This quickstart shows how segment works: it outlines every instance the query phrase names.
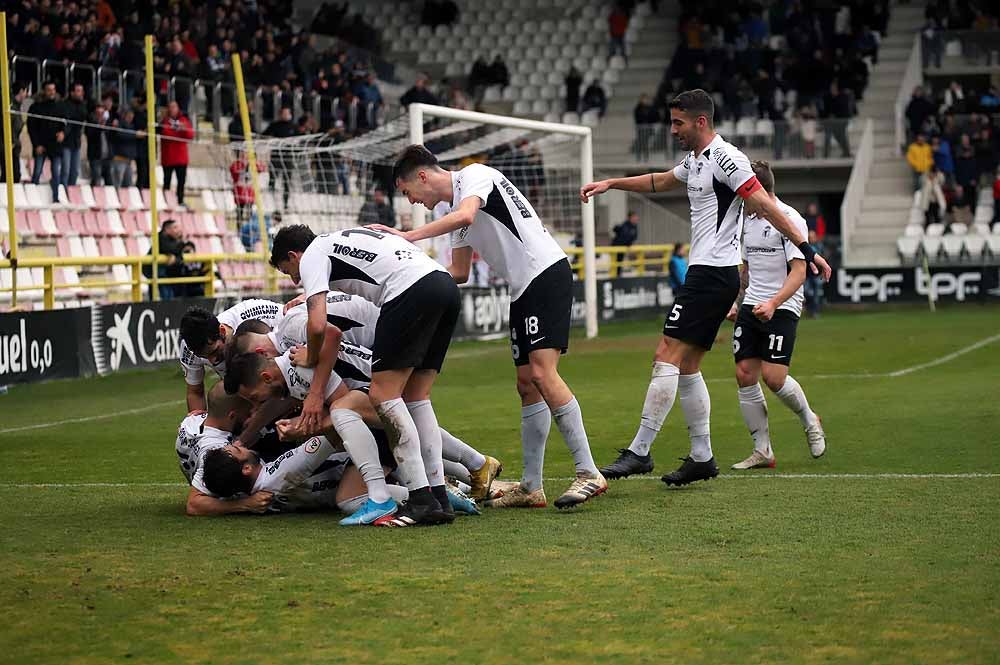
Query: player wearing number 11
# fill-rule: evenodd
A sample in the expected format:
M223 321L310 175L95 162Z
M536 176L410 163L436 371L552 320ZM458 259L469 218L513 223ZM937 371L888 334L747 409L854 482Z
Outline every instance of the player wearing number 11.
M689 153L674 169L661 173L606 180L585 185L580 193L583 202L610 189L643 192L659 192L686 184L691 213L692 235L687 276L664 323L663 336L655 353L653 371L643 407L640 425L632 442L613 463L601 469L608 479L653 471L651 446L679 393L691 443L690 453L678 469L661 477L667 485L681 485L718 476L710 439L710 397L699 367L703 357L710 348L739 291L740 244L738 235L741 204L745 201L800 250L809 268L829 279L830 267L808 244L805 237L760 185L745 154L714 132L714 100L702 89L680 93L669 103L672 135Z
M449 271L459 284L468 280L473 251L478 252L494 271L510 284L511 298L509 319L513 360L517 370L517 388L522 404L521 424L524 471L520 484L490 504L497 507L542 507L547 504L542 485L543 452L553 417L572 454L577 478L555 502L557 508L570 508L606 491L607 483L594 464L579 404L558 372L559 357L567 351L572 303L572 272L565 253L544 227L528 199L500 172L483 164L473 164L455 172L441 169L435 156L422 145L411 145L398 157L393 174L397 188L412 204L419 203L431 210L442 201L450 206L449 212L437 220L406 233L380 226L370 227L400 235L412 242L449 233L453 250Z

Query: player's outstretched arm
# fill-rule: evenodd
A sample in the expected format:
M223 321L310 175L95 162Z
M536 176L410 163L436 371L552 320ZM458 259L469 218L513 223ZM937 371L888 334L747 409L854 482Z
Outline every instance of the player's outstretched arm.
M580 197L582 202L587 202L591 198L612 189L644 193L652 193L666 191L675 187L681 182L674 176L673 170L664 172L652 173L638 176L610 179L588 183L581 188Z
M474 222L476 213L485 202L477 196L469 196L461 201L458 207L451 212L436 220L412 230L404 232L393 228L377 224L367 227L375 230L388 232L402 237L412 243L422 240L450 233L460 228L468 226Z
M325 395L324 391L334 367L342 338L342 331L334 325L327 323L325 327L318 360L315 365L314 376L309 392L303 404L301 418L302 425L308 431L313 431L318 428L318 423L324 412ZM302 349L293 349L291 354L292 362L298 364L302 357Z
M190 384L186 384L186 399L188 412L197 411L203 411L207 408L206 404L204 383L194 385Z
M805 261L801 259L794 259L789 262L789 270L781 289L769 300L754 307L753 314L762 321L769 321L773 316L775 311L790 298L794 295L797 290L803 285L806 275Z
M749 270L745 261L740 267L740 288L736 299L727 315L727 319L735 322L738 314L738 311L742 304L749 281Z
M448 267L448 271L453 277L458 284L462 284L467 283L470 275L473 252L471 245L466 247L452 248L451 258L451 262Z
M829 281L832 271L831 267L822 256L816 253L794 225L763 189L759 189L746 199L764 217L787 238L795 244L802 253L814 274L820 274L825 281Z
M186 507L186 515L191 516L207 516L240 513L265 513L270 504L272 497L272 492L258 492L244 498L225 500L202 494L192 487L189 492Z

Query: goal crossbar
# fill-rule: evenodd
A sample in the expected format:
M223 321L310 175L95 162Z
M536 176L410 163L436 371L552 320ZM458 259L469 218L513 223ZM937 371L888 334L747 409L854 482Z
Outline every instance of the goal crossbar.
M412 143L424 144L424 118L429 117L472 122L501 127L574 136L580 138L580 187L593 180L593 153L591 128L586 126L547 122L418 103L409 104L409 138ZM598 334L594 204L581 202L581 218L584 256L584 281L586 334L588 338ZM415 227L424 224L426 211L422 205L416 204L412 206L412 222Z

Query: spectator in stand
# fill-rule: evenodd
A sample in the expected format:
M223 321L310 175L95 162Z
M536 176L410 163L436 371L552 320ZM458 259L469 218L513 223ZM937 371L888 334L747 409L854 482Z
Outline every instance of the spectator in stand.
M804 218L806 222L808 230L815 231L819 239L823 239L826 234L826 224L824 216L820 212L818 204L814 202L808 204Z
M447 99L447 105L452 108L464 110L472 110L472 104L458 80L455 80L450 84Z
M157 265L157 274L159 278L168 278L184 276L184 259L183 255L185 247L183 236L183 230L180 223L168 218L161 225L159 233L159 254L169 256L166 264L161 263ZM170 300L183 294L185 290L183 284L176 285L158 284L159 296L161 300ZM147 277L151 277L151 267L146 266L143 270Z
M814 106L810 104L799 109L798 114L799 127L803 143L804 158L811 159L815 157L815 145L818 132L817 112Z
M992 223L994 225L1000 223L1000 169L998 169L994 176L994 180L992 186L993 199L994 205Z
M633 112L636 129L636 136L634 150L635 156L638 161L645 161L649 159L649 143L656 131L661 119L659 112L653 105L648 94L642 94Z
M66 120L66 127L62 150L62 160L63 164L62 177L62 183L67 186L75 186L80 172L80 161L81 139L88 116L84 86L76 82L71 88L69 97L65 100L63 114Z
M994 147L991 137L991 130L988 125L981 128L976 134L974 138L973 143L976 159L976 165L977 177L976 182L978 190L980 176L988 176L995 171L997 164L997 153Z
M64 104L60 101L54 81L46 81L43 85L42 92L28 110L29 115L27 125L34 153L32 184L39 184L43 172L45 160L48 159L51 167L51 186L53 203L59 203L59 188L62 170L62 149L65 138Z
M620 2L618 2L613 7L608 17L609 35L609 46L608 61L615 55L621 55L627 61L627 54L626 50L625 37L629 22L629 16Z
M950 200L950 212L951 216L950 223L953 224L959 223L967 226L972 223L973 215L973 208L975 193L961 185L956 185Z
M804 286L804 294L807 310L811 318L819 318L824 294L823 280L820 275L815 275L807 270ZM821 236L814 229L809 229L807 241L816 253L825 252Z
M923 133L918 133L914 142L907 148L906 158L913 172L914 191L920 190L921 186L921 179L924 173L926 173L934 163L933 156L930 145L926 141Z
M237 221L239 226L250 217L251 210L255 201L255 193L253 188L252 177L249 168L249 159L244 151L237 151L236 158L231 164L229 169L233 184L234 200L236 205ZM263 170L257 162L257 170L260 174Z
M940 69L944 48L944 40L940 26L936 18L928 16L921 30L922 56L923 69L927 69L933 62L933 66Z
M135 113L130 109L126 109L120 119L114 117L111 121L111 128L108 133L112 157L110 166L111 172L111 184L116 187L130 187L133 183L132 179L131 164L137 157L139 150L146 150L146 141L137 137L134 121Z
M671 257L668 263L668 283L675 295L680 288L685 282L688 269L687 250L686 246L682 243L677 243L674 247Z
M287 150L277 147L272 151L271 158L272 176L269 181L269 190L275 191L279 178L282 182L282 202L283 208L287 208L290 194L291 183L295 172L294 155ZM279 117L266 128L264 135L274 139L287 139L297 135L297 129L292 120L292 110L284 106L279 112Z
M567 74L564 80L566 89L566 112L573 113L578 113L580 108L580 88L583 81L581 73L577 70L575 66L571 66L570 70Z
M427 87L429 80L427 75L422 73L417 76L414 86L407 90L400 99L400 103L405 107L412 103L421 103L439 105L439 99Z
M85 133L87 140L87 157L89 168L91 186L98 186L112 183L111 172L112 153L108 127L111 120L111 112L102 102L94 105L88 125L85 129Z
M423 8L421 12L421 24L436 27L440 25L450 25L458 20L459 12L458 6L451 0L424 0Z
M947 205L943 187L945 180L944 174L938 169L936 165L932 165L930 169L922 176L919 203L925 217L925 226L934 223L941 223L941 217Z
M358 225L382 224L388 227L395 228L396 224L396 216L394 210L389 204L384 192L379 188L375 188L372 193L372 197L364 202L359 213L358 220Z
M11 114L12 144L12 174L14 183L19 183L21 179L20 159L21 141L20 137L24 126L24 114L21 109L28 92L27 84L23 82L13 82L11 88L12 110ZM0 182L6 182L5 159L0 159ZM0 130L0 155L5 154L4 134Z
M588 110L597 109L601 118L605 115L607 107L607 99L606 94L600 84L599 80L594 79L590 86L585 91L582 102L582 110L585 114Z
M965 95L963 87L958 82L953 80L945 91L942 104L938 112L942 114L950 111L954 113L961 113L965 112Z
M851 158L851 153L847 135L847 126L850 119L855 113L853 99L850 92L841 89L837 81L830 84L829 92L825 97L823 106L824 110L823 115L825 122L824 158L829 158L832 140L835 139L841 149L843 158Z
M192 89L193 80L197 77L197 69L193 62L184 49L183 43L179 35L174 35L170 41L167 49L168 53L164 59L163 70L169 77L179 77L190 80L188 84L178 84L174 86L175 97L180 109L187 111Z
M188 142L192 140L194 136L193 127L187 117L183 114L177 101L170 101L160 124L160 133L162 137L161 148L161 164L163 168L164 190L170 190L172 177L176 173L177 181L177 197L179 205L184 205L184 191L187 167L189 162Z
M355 94L362 108L365 109L366 128L372 128L375 126L374 119L374 114L383 106L383 100L381 92L377 84L377 80L374 73L368 73L365 77L360 80L355 87ZM372 116L368 118L368 110L371 110Z
M912 139L920 131L925 121L928 117L933 116L936 111L935 105L927 96L923 87L918 85L914 89L905 111L905 113L908 123L909 137Z
M510 81L510 77L508 68L500 53L494 55L494 59L490 66L489 79L491 85L498 85L504 88L508 86Z
M859 32L856 40L855 47L862 57L871 57L873 66L878 64L879 36L868 26L863 26Z
M626 219L619 224L613 227L611 236L611 245L629 247L634 244L638 237L638 225L639 217L637 213L630 210ZM623 252L616 255L616 261L619 266L618 272L620 272L620 267L627 254Z
M950 184L953 180L954 176L954 163L950 143L945 139L935 136L931 140L931 145L934 162L934 164L943 176L946 182Z
M137 93L133 99L132 105L134 113L131 126L135 133L134 138L140 142L132 158L136 163L136 171L135 184L140 189L148 189L150 168L148 152L146 145L147 109L146 99L144 93Z
M986 92L984 92L980 99L980 106L986 113L996 113L999 108L1000 110L1000 93L998 93L997 87L991 85Z
M476 58L471 68L467 77L467 84L469 92L478 100L481 96L481 89L492 84L490 66L480 53Z
M960 138L959 144L955 154L955 185L975 190L979 179L978 165L976 158L975 149L971 142L969 134L963 133Z
M228 63L226 54L221 51L219 45L213 43L208 46L206 56L201 65L201 77L207 79L215 81L221 81L224 77L225 73L228 68Z

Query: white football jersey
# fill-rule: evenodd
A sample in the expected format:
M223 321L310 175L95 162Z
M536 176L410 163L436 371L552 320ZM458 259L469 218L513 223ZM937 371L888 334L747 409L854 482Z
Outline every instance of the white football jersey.
M558 261L567 259L567 255L545 228L529 201L501 172L482 164L473 164L451 173L453 188L452 211L464 200L472 196L480 198L480 206L472 225L452 231L451 248L471 247L482 256L496 274L506 280L510 286L512 300L517 300L534 278Z
M289 354L285 354L274 359L280 370L288 391L289 396L295 399L304 401L308 395L313 381L314 369L299 367L292 364ZM322 397L327 398L335 392L342 382L340 376L334 371L330 375Z
M673 170L675 177L686 184L689 199L692 229L689 264L722 267L740 265L739 224L742 199L753 193L759 186L748 159L742 151L716 135L706 148L696 155L692 150Z
M272 462L263 465L250 493L265 491L274 493L269 512L285 512L336 509L336 494L339 483L350 459L346 453L336 451L325 437L319 436L311 438L298 447L283 454Z
M301 284L307 298L318 293L336 290L360 296L379 306L397 297L426 275L436 271L447 272L443 267L414 245L396 235L378 232L365 228L353 228L316 237L303 254L299 265Z
M804 259L803 253L797 247L765 219L753 214L743 218L743 257L749 272L749 280L743 303L749 305L759 304L773 297L782 287L789 271L788 263L794 259ZM777 205L804 237L808 234L807 225L804 219L797 211L780 200L776 198ZM802 285L798 290L778 308L792 312L800 317L804 298Z
M371 371L372 351L368 348L342 342L333 371L340 376L346 386L352 390L369 387L371 381Z
M327 295L327 320L342 330L343 340L349 343L370 348L374 343L375 329L380 311L380 308L363 298L331 290ZM308 314L307 305L303 303L292 308L276 323L269 337L279 353L283 353L293 347L306 345L308 341Z
M252 319L260 320L272 327L282 317L283 304L261 299L249 299L238 303L217 315L219 322L235 331L242 322ZM180 361L186 381L189 385L201 385L204 380L206 366L210 367L222 378L225 374L225 362L214 363L193 353L182 339L180 345Z
M230 433L204 424L207 418L207 413L186 416L179 426L175 447L178 457L181 471L189 483L198 491L204 494L210 494L203 481L203 463L205 454L210 450L228 445L231 441L232 437Z

